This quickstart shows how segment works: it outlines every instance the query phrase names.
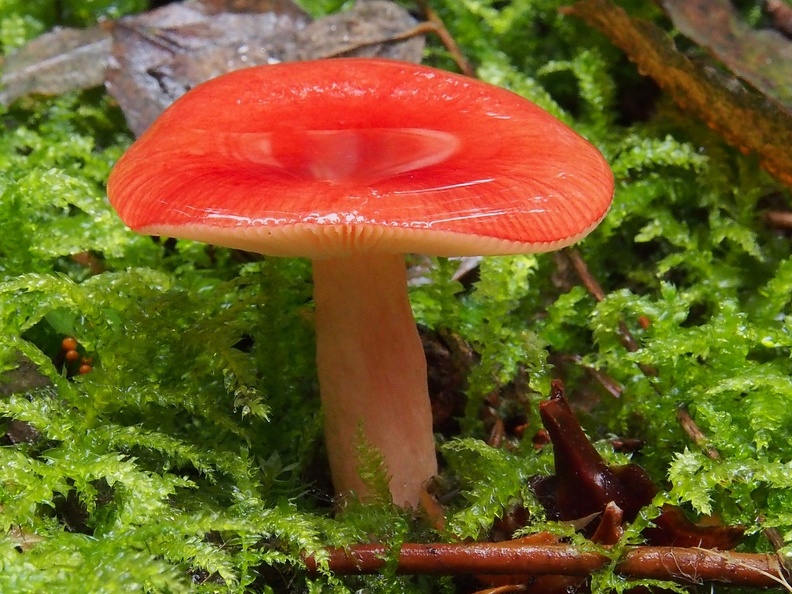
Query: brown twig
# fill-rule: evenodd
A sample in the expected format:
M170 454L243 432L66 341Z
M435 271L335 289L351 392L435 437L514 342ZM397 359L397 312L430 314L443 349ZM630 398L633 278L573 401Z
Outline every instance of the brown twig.
M353 42L349 45L321 57L328 58L343 56L360 49L376 45L404 41L421 35L436 34L453 58L461 72L467 76L475 77L475 72L441 19L425 1L417 0L427 20L399 33L371 40Z
M713 460L721 460L720 455L716 449L709 445L709 441L705 434L698 426L685 408L681 407L677 409L677 418L683 430L702 451L708 457Z
M391 43L403 41L417 36L429 34L436 34L454 59L460 70L464 74L471 77L475 76L473 69L461 52L450 34L440 20L438 24L429 20L418 24L411 28L400 33L373 40L357 42L322 57L328 58L342 56L362 48L385 43Z
M457 64L461 72L467 76L475 77L475 71L467 60L456 42L437 13L431 8L427 0L417 0L426 19L428 25L432 26L432 31L438 36Z
M607 391L615 398L620 398L623 392L624 388L620 383L613 378L599 370L591 366L585 364L583 357L577 354L567 354L558 356L559 360L573 363L588 373Z
M600 302L605 299L605 293L598 281L590 272L579 251L573 248L566 248L562 251L567 255L583 285L595 299L596 301ZM620 320L619 325L619 334L623 345L631 352L637 351L640 347L638 343L629 331L624 323Z
M598 281L593 277L578 250L571 248L564 248L562 251L569 259L583 285L595 299L598 303L605 299L605 293Z
M718 451L713 447L709 445L709 440L706 435L700 428L685 408L679 408L677 411L677 418L681 426L685 432L702 451L709 458L716 461L722 459ZM792 565L787 558L779 553L780 549L785 545L782 537L777 529L773 527L769 527L762 530L765 536L771 544L778 558L779 565L782 569L785 576L792 575Z
M512 584L508 585L505 585L478 591L474 594L511 594L517 592L523 592L527 591L527 586L520 584Z
M765 221L772 227L783 229L792 229L792 212L784 211L767 211L765 214Z
M397 572L403 574L457 575L462 574L545 575L587 576L612 562L606 554L589 551L582 551L570 545L520 545L513 542L502 543L402 544L398 558ZM739 586L761 588L776 587L785 581L778 560L774 555L726 552L697 548L644 546L629 548L615 566L616 573L629 578L659 579L692 584L715 581ZM329 570L338 574L370 574L382 570L387 562L388 548L383 545L359 545L346 548L332 548L325 551ZM313 555L304 559L309 571L316 572L319 565Z
M561 251L568 257L583 285L595 299L596 301L601 302L605 297L605 293L601 286L594 276L592 275L578 250L570 247ZM620 340L626 349L631 352L636 352L640 347L639 343L632 335L624 322L620 320L618 326L618 331ZM639 364L641 371L648 377L653 377L657 375L657 371L653 368L647 365Z

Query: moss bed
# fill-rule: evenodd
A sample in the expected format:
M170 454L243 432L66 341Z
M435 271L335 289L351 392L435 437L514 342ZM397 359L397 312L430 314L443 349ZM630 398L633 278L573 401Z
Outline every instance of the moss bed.
M792 321L792 263L789 234L767 224L765 210L789 208L790 191L659 92L605 37L561 9L561 0L438 0L432 3L480 77L533 100L590 139L611 163L617 186L613 208L603 224L577 248L606 295L599 302L582 286L566 257L550 254L483 259L476 279L451 280L458 262L436 259L410 297L429 344L455 344L462 360L434 362L435 374L466 396L439 437L446 523L441 530L389 504L387 499L334 512L323 448L315 371L309 262L293 259L259 258L189 242L156 241L129 232L108 205L104 185L111 166L133 140L118 109L101 88L52 98L23 98L4 110L0 150L0 592L470 592L477 588L459 578L397 576L392 568L377 576L341 578L326 572L311 576L303 569L302 554L360 542L428 542L486 538L496 519L518 504L534 513L525 532L568 529L546 523L528 478L554 472L551 448L537 450L530 438L541 428L536 404L548 395L553 378L561 378L590 438L609 463L638 462L662 489L653 504L669 503L749 529L740 551L772 551L763 529L776 528L787 546L792 547ZM0 4L0 42L5 53L59 23L80 26L146 8L140 0L63 0L9 0ZM506 448L487 445L494 394L505 408L496 413L519 418L521 440L510 433ZM683 430L676 415L686 410L721 457L714 459ZM62 339L75 336L91 370L83 375L63 357ZM629 13L671 28L651 1L622 1ZM430 39L424 63L454 70L452 59L436 39ZM605 570L592 585L598 591L626 589L627 584ZM332 0L303 0L302 6L316 16L342 7ZM375 490L386 481L373 455L365 471ZM615 451L615 437L642 440L635 454ZM641 540L636 531L627 531L624 544ZM625 328L639 348L624 347Z

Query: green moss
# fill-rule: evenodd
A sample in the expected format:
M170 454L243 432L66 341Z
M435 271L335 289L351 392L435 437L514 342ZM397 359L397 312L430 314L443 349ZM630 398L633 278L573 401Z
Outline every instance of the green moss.
M481 355L470 375L463 434L444 445L444 484L461 492L448 503L448 529L438 535L383 501L333 516L327 495L313 357L310 269L305 261L269 258L250 263L229 252L187 242L162 244L126 231L106 201L104 184L111 166L131 141L119 113L99 90L44 100L23 99L4 112L0 156L0 387L16 385L15 393L0 396L0 418L28 423L40 436L0 447L0 592L33 592L402 591L454 591L450 581L396 577L391 570L382 577L342 579L325 574L310 579L301 569L301 552L365 540L373 534L394 546L412 539L481 537L511 503L539 511L525 480L551 471L549 453L536 454L529 441L512 453L484 446L478 409L486 396L526 372L525 402L537 402L554 374L563 374L572 400L585 400L587 430L596 440L612 433L646 440L640 461L666 490L666 499L752 527L760 515L792 545L791 413L790 312L792 271L787 238L765 227L759 212L767 200L788 204L789 195L747 159L662 98L641 118L625 122L622 106L638 75L604 38L559 11L561 0L499 1L450 0L433 3L481 77L531 98L586 135L610 159L618 182L614 207L603 225L579 247L607 295L601 303L557 275L552 254L486 259L474 288L451 280L456 263L440 259L429 283L412 291L416 316L426 326L455 332ZM139 2L86 2L6 2L0 9L0 42L7 51L57 23L79 24L141 8ZM57 362L61 338L73 334L95 367L89 374L69 378ZM714 462L698 452L675 420L679 406L685 405L724 459ZM583 368L553 367L560 355L574 355L623 386L618 401L595 386ZM453 67L447 53L433 40L428 55L432 64ZM632 353L622 345L619 322L625 323L641 347ZM624 3L647 18L657 17L652 2ZM372 457L368 477L376 487L384 478ZM331 3L304 1L305 8L318 15ZM534 408L528 409L528 438L538 426ZM619 586L606 575L597 578L599 589ZM748 545L768 549L758 533Z

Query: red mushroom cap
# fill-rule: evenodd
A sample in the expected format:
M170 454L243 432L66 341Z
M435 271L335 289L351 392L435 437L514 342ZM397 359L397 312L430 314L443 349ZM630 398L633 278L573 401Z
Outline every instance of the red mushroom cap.
M359 251L445 255L489 255L553 250L576 241L593 229L609 210L614 180L606 161L592 145L542 109L512 92L469 78L418 65L385 60L337 59L256 67L232 72L196 87L172 105L117 163L107 184L110 200L125 222L135 230L149 234L180 237L270 254L314 257L339 256Z

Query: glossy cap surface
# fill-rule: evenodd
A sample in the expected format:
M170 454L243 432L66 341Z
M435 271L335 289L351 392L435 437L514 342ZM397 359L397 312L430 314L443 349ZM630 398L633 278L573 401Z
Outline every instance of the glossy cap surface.
M142 233L191 239L268 254L315 257L346 255L356 251L417 252L435 255L481 255L553 250L580 239L598 224L610 206L614 183L609 167L595 147L536 105L506 90L448 72L396 61L360 59L334 59L256 67L232 72L198 86L174 103L116 164L108 183L108 196L128 226Z

